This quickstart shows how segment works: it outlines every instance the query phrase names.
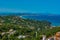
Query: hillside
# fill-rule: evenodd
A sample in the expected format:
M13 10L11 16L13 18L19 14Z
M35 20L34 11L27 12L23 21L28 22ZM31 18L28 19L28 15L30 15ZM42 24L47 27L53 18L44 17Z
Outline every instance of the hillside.
M39 33L42 32L43 30L50 28L51 25L51 23L47 21L37 21L37 20L32 20L32 19L23 19L23 18L21 18L20 16L0 16L0 38L1 40L10 40L10 39L13 40L13 39L16 40L17 39L17 40L19 40L19 39L17 39L18 36L20 35L28 35L29 36L29 38L35 37L35 32L37 32ZM12 37L10 38L10 37ZM7 38L8 38L8 39ZM16 38L16 39L15 38ZM33 39L32 39L33 40Z
M16 25L24 27L32 27L41 28L41 27L45 28L45 26L48 27L50 27L51 23L47 21L40 21L29 19L24 19L18 16L0 16L0 23L1 27L3 25L10 25L8 26L14 25L15 26Z

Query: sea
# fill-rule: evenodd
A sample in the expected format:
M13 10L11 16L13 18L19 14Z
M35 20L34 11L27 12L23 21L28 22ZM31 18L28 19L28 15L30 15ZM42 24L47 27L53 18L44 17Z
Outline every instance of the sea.
M25 15L27 16L22 16L22 18L28 19L39 20L40 21L45 20L51 22L51 26L55 26L53 27L57 26L60 26L60 15Z

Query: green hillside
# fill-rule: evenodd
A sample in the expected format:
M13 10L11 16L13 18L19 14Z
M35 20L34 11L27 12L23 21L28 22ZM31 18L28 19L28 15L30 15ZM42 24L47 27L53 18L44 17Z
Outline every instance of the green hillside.
M42 34L49 36L49 32L51 31L47 32L48 29L49 31L51 27L51 23L47 21L40 21L29 19L24 19L18 16L0 16L0 40L40 40L40 35L44 35ZM19 34L20 36L21 37L21 35L23 35L27 37L25 38L20 38L19 39ZM47 35L47 33L48 33L48 34Z

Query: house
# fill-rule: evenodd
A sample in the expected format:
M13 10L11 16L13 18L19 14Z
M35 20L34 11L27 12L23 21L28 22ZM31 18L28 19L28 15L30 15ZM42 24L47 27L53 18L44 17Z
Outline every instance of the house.
M2 32L1 35L4 36L2 35L6 34L6 32Z
M24 35L20 35L18 36L19 40L21 38L26 38L26 36Z
M60 40L60 32L57 32L55 36L56 38L55 37L56 40Z
M60 32L58 32L54 35L56 36L49 37L48 40L60 40Z

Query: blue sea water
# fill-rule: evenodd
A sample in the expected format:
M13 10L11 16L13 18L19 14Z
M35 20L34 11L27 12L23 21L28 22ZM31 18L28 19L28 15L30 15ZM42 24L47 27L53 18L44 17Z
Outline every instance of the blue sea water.
M46 20L52 23L50 24L53 26L60 26L60 15L36 15L38 16L34 15L33 16L29 15L31 16L28 15L26 16L22 16L22 18L30 19L37 20Z

